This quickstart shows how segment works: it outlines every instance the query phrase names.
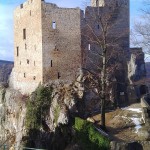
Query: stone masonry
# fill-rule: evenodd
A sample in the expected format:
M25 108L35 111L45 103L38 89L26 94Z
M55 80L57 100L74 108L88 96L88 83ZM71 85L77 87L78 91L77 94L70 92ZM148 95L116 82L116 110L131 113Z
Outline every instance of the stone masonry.
M106 0L91 0L91 6L86 7L85 14L80 8L59 8L56 4L48 3L43 0L28 0L16 8L14 14L14 38L15 36L14 45L14 67L13 71L11 75L10 84L14 89L20 90L24 94L32 93L39 84L44 84L51 81L55 81L59 80L64 82L68 82L72 81L76 78L80 71L83 67L92 68L91 63L90 65L88 58L89 52L88 48L90 44L83 34L86 34L84 28L86 23L90 23L92 28L94 32L97 32L97 26L96 21L91 17L91 13L95 12L98 5L100 9L104 9L107 5L108 1ZM121 10L116 12L115 20L119 20L111 31L116 36L124 31L127 31L127 34L123 35L120 41L119 40L120 49L127 54L129 51L129 0L123 5L126 5ZM124 1L122 0L112 0L111 2L118 6L118 1ZM93 60L99 63L97 58L92 57ZM125 59L125 62L121 62L124 66L127 64ZM95 47L97 46L91 43L91 47Z

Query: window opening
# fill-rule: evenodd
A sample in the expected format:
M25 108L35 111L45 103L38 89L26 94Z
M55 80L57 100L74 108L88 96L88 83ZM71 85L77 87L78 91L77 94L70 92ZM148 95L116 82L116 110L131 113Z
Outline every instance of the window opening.
M23 39L26 39L26 29L23 29Z
M20 8L22 9L23 8L23 4L20 4Z
M51 59L51 68L53 65L53 61Z
M24 78L26 78L26 73L24 73Z
M91 44L88 44L88 50L91 50Z
M36 77L34 75L33 80L36 80Z
M55 29L56 29L56 22L53 22L52 24L52 28Z
M60 76L61 78L59 71L58 73L58 79L60 79Z
M96 7L100 6L99 5L99 0L96 0Z
M19 47L17 47L17 58L19 55Z
M29 59L27 59L27 64L29 64Z
M25 51L27 48L27 44L25 42Z

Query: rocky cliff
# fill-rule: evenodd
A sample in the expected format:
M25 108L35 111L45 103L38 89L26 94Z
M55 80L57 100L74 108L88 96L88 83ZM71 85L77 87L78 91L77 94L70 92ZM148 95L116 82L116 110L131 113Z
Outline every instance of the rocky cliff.
M0 123L1 121L0 128L0 143L2 144L4 143L10 146L15 146L17 150L22 146L26 144L32 147L44 148L50 148L54 150L63 148L62 149L66 146L65 142L71 137L67 134L70 134L71 132L68 125L72 123L71 118L77 115L79 115L80 109L82 106L82 100L83 96L84 88L82 84L83 77L79 76L77 80L73 84L52 83L49 85L42 86L34 92L29 96L23 95L18 91L8 88L6 89L2 84L0 87ZM52 88L51 93L46 91L48 88ZM46 93L50 94L49 97L46 97ZM35 126L32 128L30 123ZM49 103L45 103L46 100ZM66 133L66 128L68 131ZM65 132L67 136L63 133ZM30 126L30 129L27 128ZM28 118L26 117L28 114ZM67 128L64 127L67 126Z
M128 91L129 104L130 103L134 103L138 102L141 97L143 94L143 92L141 90L141 86L145 85L145 82L144 82L146 75L146 70L144 56L144 51L143 53L142 48L131 48L130 50L131 54L130 57L130 61L128 63L128 78L129 82L127 91Z
M13 62L0 60L0 82L7 83L8 81L8 79L14 65L14 63Z

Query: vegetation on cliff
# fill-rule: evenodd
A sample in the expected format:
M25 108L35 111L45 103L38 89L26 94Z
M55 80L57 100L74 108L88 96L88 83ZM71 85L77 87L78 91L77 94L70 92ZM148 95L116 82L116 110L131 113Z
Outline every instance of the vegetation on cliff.
M109 148L109 143L110 143L109 139L108 139L100 134L95 128L93 124L77 117L76 119L75 117L75 123L74 127L76 132L75 140L81 147L81 149L92 150L100 150L100 149L104 150L108 150Z
M30 98L27 103L27 107L26 122L26 128L29 129L39 129L43 126L40 125L42 125L42 121L48 113L51 103L51 99L52 89L51 87L46 87L40 86L34 91L36 92L33 92Z
M49 110L52 104L52 89L51 87L47 87L39 86L32 94L28 100L27 103L26 122L27 136L24 142L24 145L28 147L47 148L53 150L62 150L68 148L66 147L71 147L77 144L80 150L84 149L89 150L93 149L96 150L102 149L105 150L109 149L109 140L101 135L95 128L93 124L86 121L77 117L75 118L72 116L73 117L69 124L63 124L65 125L58 124L60 125L55 128L55 132L51 132L48 126L46 126L48 130L45 130L45 121L46 117L49 113ZM56 108L54 115L55 120L53 123L57 123L55 121L58 120L60 108L59 104ZM38 142L41 141L40 145L34 144Z

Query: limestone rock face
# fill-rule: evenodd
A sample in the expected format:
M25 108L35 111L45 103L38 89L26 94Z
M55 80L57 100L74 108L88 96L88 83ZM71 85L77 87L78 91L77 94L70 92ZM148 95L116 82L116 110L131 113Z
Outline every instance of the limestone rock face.
M77 113L79 113L79 111L77 107L77 103L78 103L83 100L84 91L83 82L84 78L81 74L81 76L79 76L75 82L70 84L57 83L53 83L53 90L54 88L52 95L52 101L50 109L50 122L54 122L50 124L49 125L51 130L55 130L55 127L60 124L67 124L69 123L69 119L70 115Z
M19 146L22 138L22 136L25 132L25 128L24 128L26 109L25 104L25 100L24 98L19 92L12 89L6 89L2 86L0 86L0 122L1 120L0 129L0 142L7 141L5 140L10 139L5 143L7 144L14 143L14 141L18 141L16 142L16 146Z
M130 83L137 81L145 77L146 77L146 71L145 67L144 54L141 48L132 48L131 51L131 55L130 60L128 64L128 76Z
M149 127L147 127L139 129L138 136L139 136L141 140L145 141L149 141L150 139L150 131Z

